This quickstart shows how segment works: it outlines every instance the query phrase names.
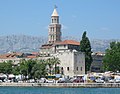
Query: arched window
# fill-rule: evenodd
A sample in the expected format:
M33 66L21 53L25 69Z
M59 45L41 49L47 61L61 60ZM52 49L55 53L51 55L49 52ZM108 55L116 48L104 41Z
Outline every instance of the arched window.
M52 22L53 24L53 20L52 18Z
M67 71L69 71L69 67L67 67Z
M58 20L54 19L55 21L56 24L57 22L56 21Z

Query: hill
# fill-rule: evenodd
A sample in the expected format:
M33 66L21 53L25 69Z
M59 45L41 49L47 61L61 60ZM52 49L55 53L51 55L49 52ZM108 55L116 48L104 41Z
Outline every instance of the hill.
M6 53L11 51L22 52L38 52L40 47L40 45L44 44L46 42L46 38L44 37L36 37L32 36L20 35L12 35L8 36L0 36L0 53Z
M38 52L41 45L47 42L47 38L45 37L41 37L43 36L38 37L23 35L11 35L9 36L0 36L0 53L6 53L11 51L20 52ZM109 47L109 43L113 41L120 41L120 40L112 40L114 39L110 40L106 40L94 39L95 40L91 40L92 51L93 50L95 52L101 51L104 52L106 48L107 49ZM70 39L79 40L78 38L70 37L65 37L62 39Z

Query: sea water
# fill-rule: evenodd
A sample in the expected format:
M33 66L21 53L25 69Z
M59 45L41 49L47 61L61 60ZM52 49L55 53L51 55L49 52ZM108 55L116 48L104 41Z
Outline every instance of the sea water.
M0 87L0 94L120 94L120 88L47 88L33 87Z

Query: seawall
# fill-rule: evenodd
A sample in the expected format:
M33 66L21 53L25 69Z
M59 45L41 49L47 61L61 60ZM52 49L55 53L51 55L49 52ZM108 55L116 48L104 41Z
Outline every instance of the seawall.
M75 88L79 87L92 88L120 88L120 83L0 83L0 86L10 86L25 87L33 87L31 86L38 87L65 87L70 88L68 87Z

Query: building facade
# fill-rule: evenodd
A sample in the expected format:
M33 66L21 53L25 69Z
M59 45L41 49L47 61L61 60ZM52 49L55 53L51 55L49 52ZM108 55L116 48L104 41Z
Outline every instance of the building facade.
M93 53L92 55L93 61L91 65L91 72L103 72L104 71L103 68L103 59L105 54L101 53Z
M59 66L60 68L60 70L61 74L62 74L66 77L70 77L79 76L85 74L85 62L84 64L85 60L84 53L78 52L75 50L71 50L73 51L69 51L57 53L57 55L55 54L54 56L58 58L59 58L60 62L61 61Z
M59 65L60 70L61 74L63 74L65 76L74 77L72 76L77 76L85 74L85 57L84 53L80 52L79 49L80 43L76 41L72 40L66 40L62 41L61 38L61 24L59 24L59 16L57 12L56 7L53 11L51 18L51 24L49 25L48 36L48 42L47 44L43 44L40 48L40 56L42 57L41 59L51 58L54 57L59 58L60 62L61 61Z

